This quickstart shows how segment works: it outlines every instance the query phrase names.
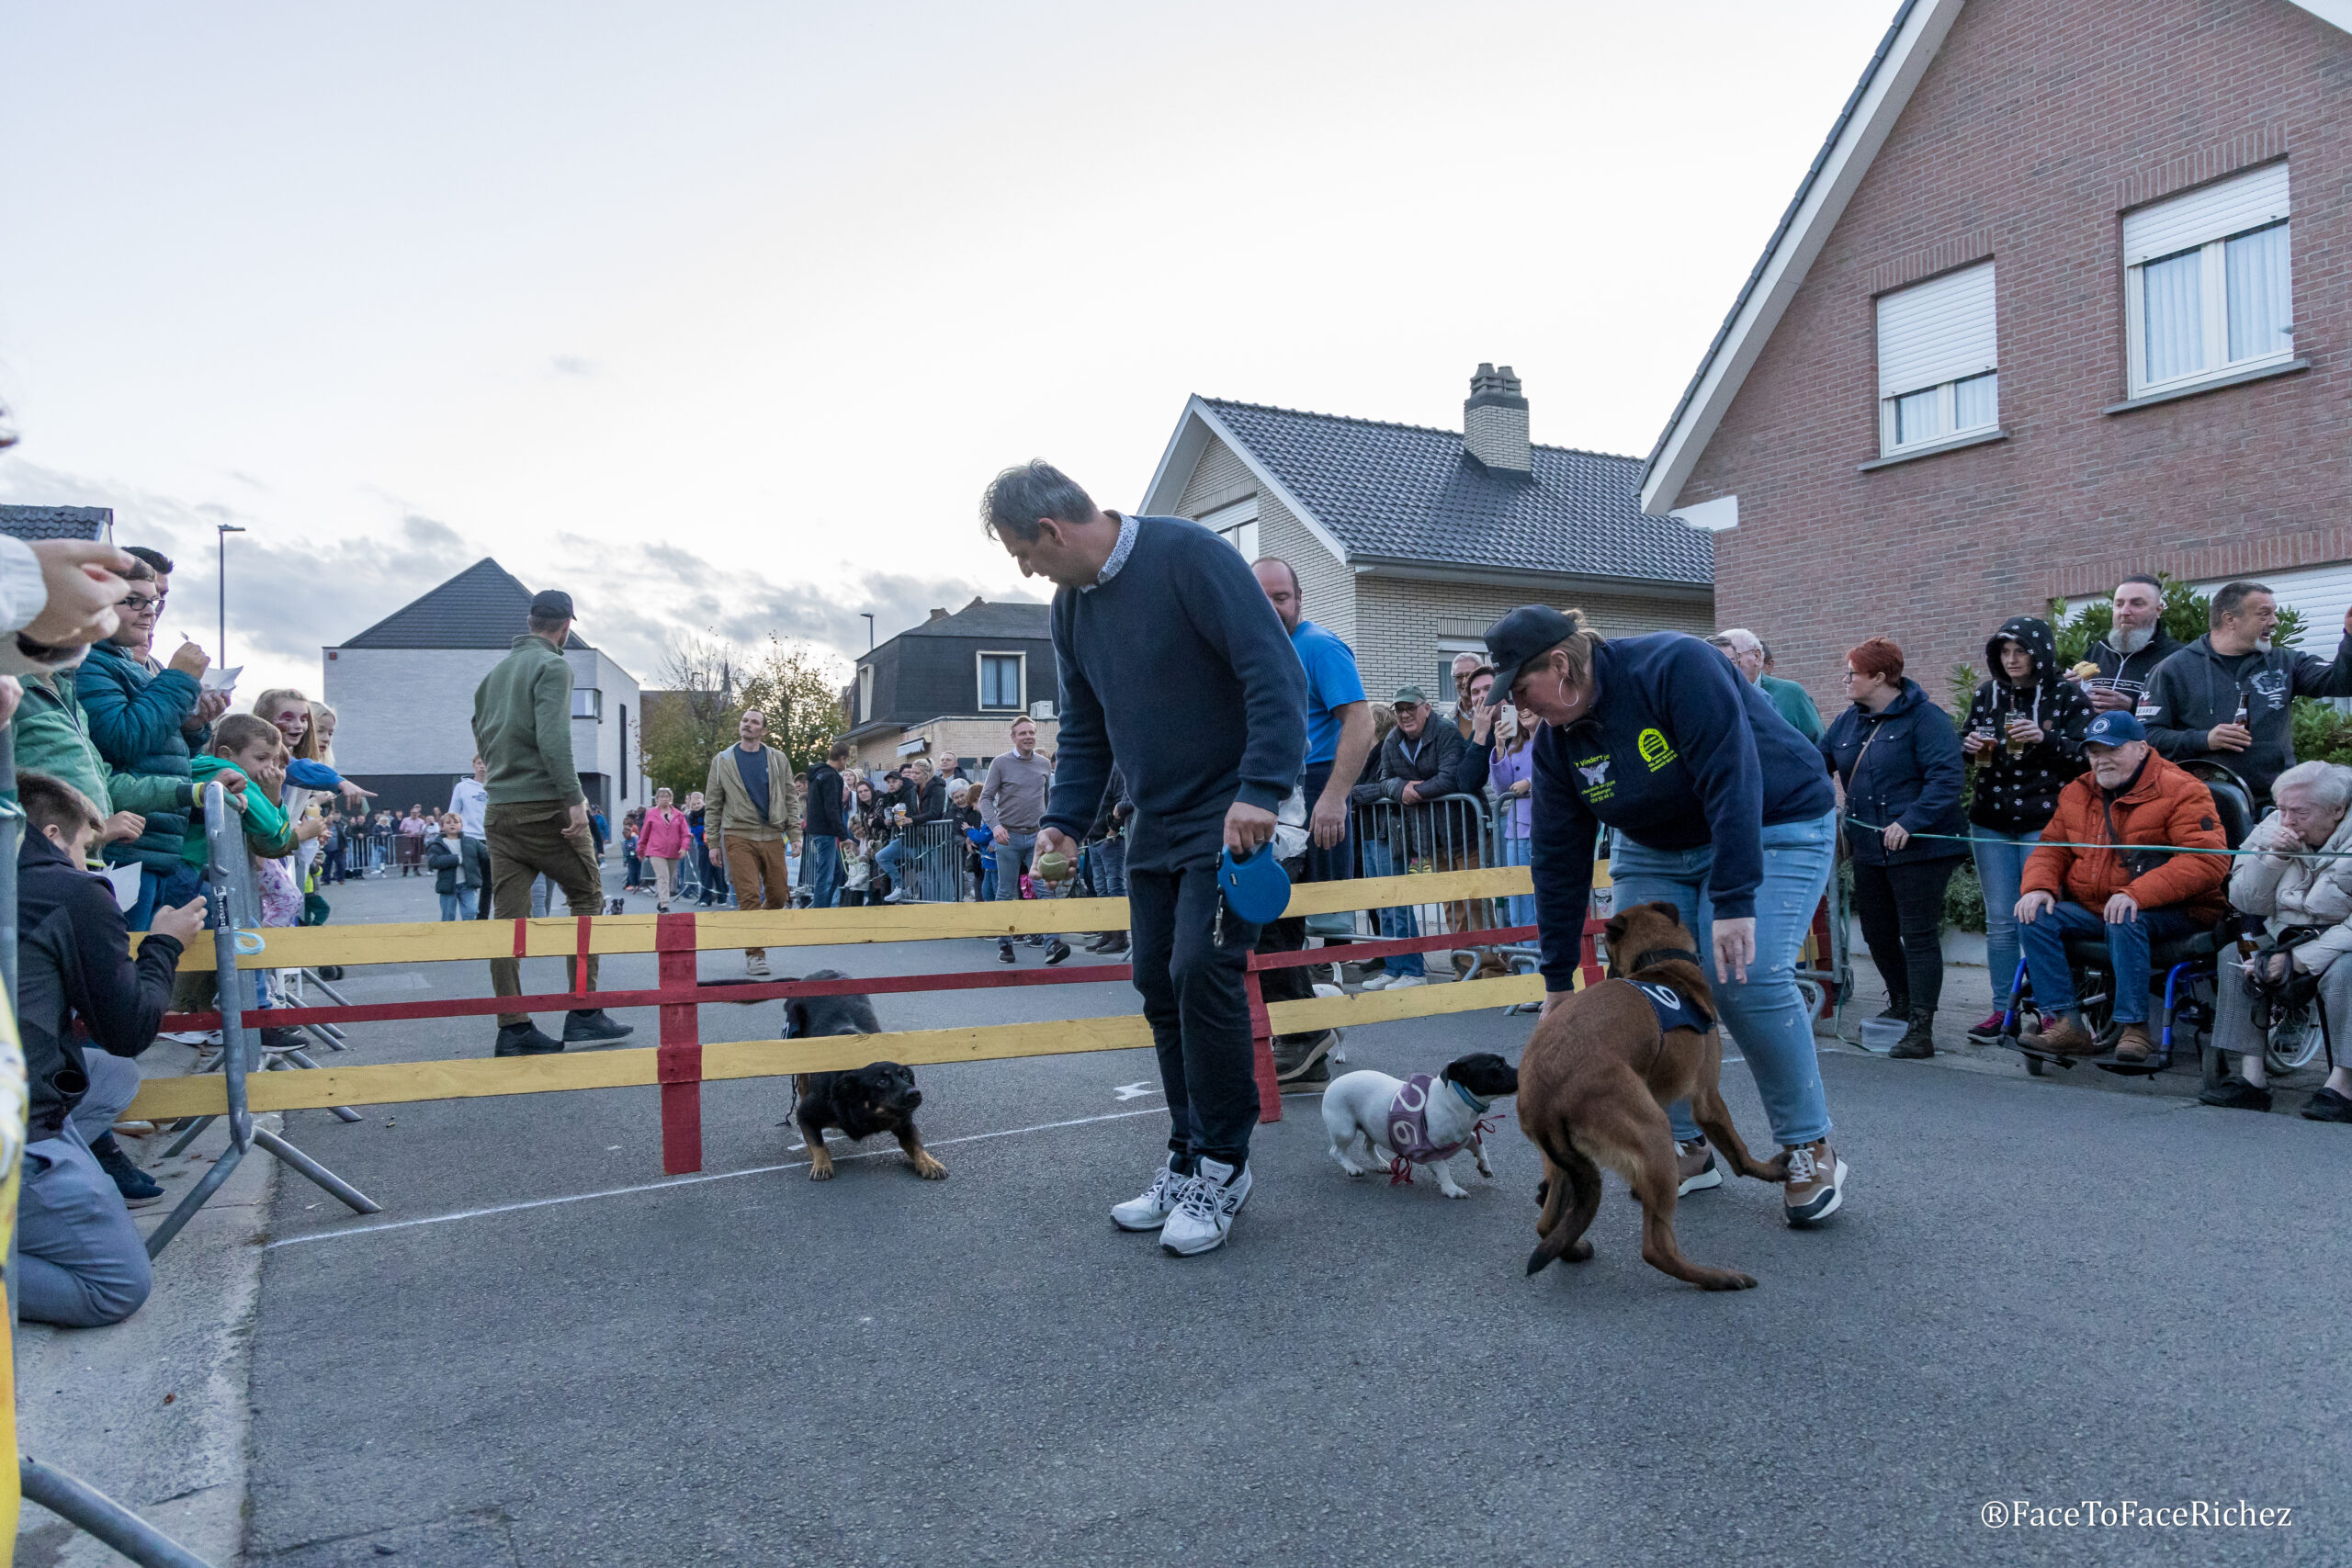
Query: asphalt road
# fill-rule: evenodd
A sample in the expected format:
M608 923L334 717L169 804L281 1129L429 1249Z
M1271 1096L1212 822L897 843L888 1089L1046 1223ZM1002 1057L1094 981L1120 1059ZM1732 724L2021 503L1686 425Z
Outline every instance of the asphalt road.
M1255 1194L1224 1252L1184 1261L1109 1226L1104 1209L1145 1184L1166 1131L1147 1053L922 1069L925 1133L952 1178L918 1180L886 1138L828 1185L807 1181L779 1082L706 1087L707 1180L662 1182L652 1089L376 1108L356 1126L299 1112L288 1133L387 1205L361 1221L297 1179L283 1181L266 1260L253 1376L251 1561L277 1564L959 1564L2335 1562L2352 1536L2352 1402L2344 1390L2352 1257L2340 1219L2348 1130L2007 1074L1828 1053L1823 1066L1852 1185L1844 1214L1818 1234L1786 1230L1775 1190L1743 1182L1685 1201L1678 1229L1690 1256L1756 1274L1755 1292L1706 1295L1640 1262L1637 1211L1612 1179L1591 1263L1524 1279L1538 1160L1511 1121L1495 1144L1498 1177L1462 1202L1337 1170L1309 1098L1258 1136ZM2286 1528L1985 1527L1988 1502L2236 1502L2292 1509ZM1518 1051L1529 1021L1489 1012L1358 1031L1349 1066L1429 1071L1466 1049ZM1124 987L881 998L886 1028L1129 1010ZM914 971L993 963L979 942L800 953L778 970ZM362 1060L486 1053L487 1022L355 1029ZM451 964L354 979L354 998L486 991L486 975ZM345 892L337 918L425 918L430 894L398 883ZM774 1036L778 1004L712 1012L711 1038ZM1734 1118L1756 1144L1768 1134L1746 1071L1724 1073Z

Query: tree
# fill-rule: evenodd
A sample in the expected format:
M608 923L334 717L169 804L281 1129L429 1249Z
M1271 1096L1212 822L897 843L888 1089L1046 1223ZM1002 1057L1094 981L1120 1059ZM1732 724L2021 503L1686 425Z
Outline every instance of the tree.
M763 646L747 651L728 643L683 635L673 640L660 669L664 689L644 703L639 733L644 767L655 787L669 787L679 799L703 785L713 755L737 740L740 716L749 707L760 707L768 721L767 743L786 754L797 773L822 757L844 727L840 691L844 676L804 643L786 644L771 633Z

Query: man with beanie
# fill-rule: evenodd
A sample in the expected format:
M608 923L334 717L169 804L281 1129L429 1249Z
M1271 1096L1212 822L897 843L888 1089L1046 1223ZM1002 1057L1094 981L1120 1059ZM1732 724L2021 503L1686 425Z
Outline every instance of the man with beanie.
M573 916L598 914L603 896L598 866L590 848L589 809L574 764L571 739L572 673L563 653L574 618L571 595L552 589L536 594L530 603L526 631L476 690L472 727L478 752L485 764L484 829L491 865L494 918L503 920L529 917L532 884L543 874L562 890ZM569 1011L560 1041L537 1030L526 1012L501 1013L494 1054L501 1057L560 1052L569 1043L606 1044L634 1032L597 1008ZM519 959L509 956L490 961L495 995L522 995ZM582 979L577 957L566 959L569 988L594 990L598 961L591 954Z
M1106 513L1069 478L1039 460L999 474L983 499L984 524L1027 576L1046 576L1057 585L1050 614L1063 702L1056 773L1035 851L1072 857L1098 809L1116 755L1136 809L1126 859L1134 981L1151 1028L1172 1123L1168 1158L1144 1193L1111 1211L1120 1229L1159 1232L1164 1250L1183 1257L1221 1247L1251 1187L1248 1145L1259 1111L1244 974L1260 929L1225 907L1216 879L1221 848L1247 857L1273 838L1277 810L1300 784L1306 743L1305 673L1280 619L1238 551L1197 522Z

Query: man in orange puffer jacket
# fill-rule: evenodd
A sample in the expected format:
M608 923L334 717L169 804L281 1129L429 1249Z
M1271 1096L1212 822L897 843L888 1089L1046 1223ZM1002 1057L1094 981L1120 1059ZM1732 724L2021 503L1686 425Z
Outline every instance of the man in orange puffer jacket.
M2066 785L2024 869L2016 917L2042 1027L2027 1032L2024 1043L2037 1049L2072 1056L2096 1054L2097 1045L2082 1021L2064 950L2068 935L2104 933L2114 976L2114 1019L2122 1026L2115 1055L2124 1060L2145 1060L2154 1053L2148 1027L2152 943L2209 929L2225 911L2229 856L2220 853L2166 853L2177 850L2222 851L2227 848L2214 801L2204 784L2153 750L2138 719L2127 710L2100 713L2085 732L2085 753L2091 771Z

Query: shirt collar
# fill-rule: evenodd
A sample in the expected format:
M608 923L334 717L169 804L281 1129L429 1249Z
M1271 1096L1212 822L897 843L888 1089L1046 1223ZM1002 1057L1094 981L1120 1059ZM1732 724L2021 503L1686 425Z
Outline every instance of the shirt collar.
M1120 518L1120 531L1114 548L1093 583L1081 586L1080 592L1086 592L1111 581L1124 567L1134 547L1139 530L1137 520L1133 515L1114 513Z

